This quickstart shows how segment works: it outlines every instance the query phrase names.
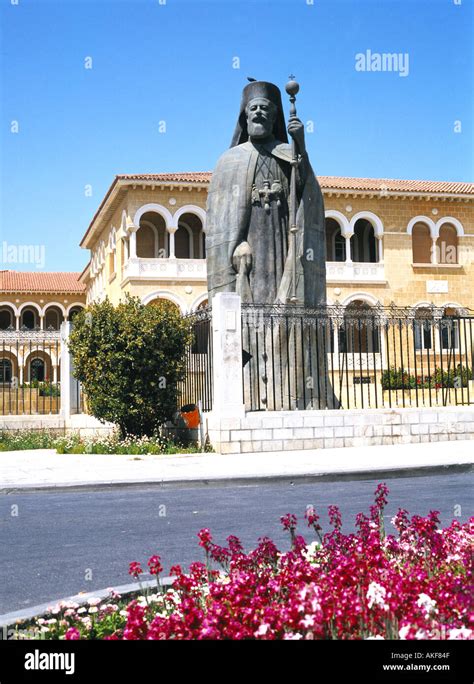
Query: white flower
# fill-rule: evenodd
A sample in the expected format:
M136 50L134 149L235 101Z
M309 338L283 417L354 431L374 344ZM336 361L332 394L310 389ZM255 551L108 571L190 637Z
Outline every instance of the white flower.
M124 617L128 617L128 612L125 610L121 610L119 613L120 615Z
M411 628L410 625L404 625L399 631L399 636L400 640L406 640L408 634Z
M449 630L448 635L448 640L461 640L468 639L468 640L472 639L472 635L473 633L471 629L466 628L462 628Z
M364 640L385 640L383 636L379 635L374 635L370 636L369 636Z
M86 612L86 608L84 607L82 607L77 610L77 614L82 614Z
M289 633L285 633L283 637L283 640L298 640L302 639L302 635L298 633L294 633L288 632Z
M50 625L56 624L58 622L56 618L52 618L45 621L45 624Z
M388 604L384 600L386 596L386 589L382 586L375 582L373 582L369 585L366 597L368 601L368 607L371 608L375 605L380 607L384 610L387 611L389 608Z
M439 611L436 607L436 601L432 599L425 593L421 593L418 598L417 603L418 607L425 609L426 616L428 616L432 613L436 613Z
M98 607L96 606L91 606L89 609L89 614L93 614L98 612Z
M93 597L95 598L88 599L88 605L91 606L96 606L100 604L102 600L102 599Z
M309 562L311 562L313 558L316 554L320 548L321 544L314 540L311 544L307 545L306 550L302 551L302 554L305 559Z
M264 636L268 632L269 626L268 624L264 623L265 624L261 624L257 630L254 633L255 636Z
M313 627L315 623L315 619L313 615L309 614L307 614L300 622L300 626L307 628Z

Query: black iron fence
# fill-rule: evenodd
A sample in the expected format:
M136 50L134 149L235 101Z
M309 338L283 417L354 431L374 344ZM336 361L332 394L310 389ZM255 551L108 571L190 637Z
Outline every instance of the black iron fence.
M312 310L290 306L268 306L242 305L242 328L244 401L248 410L283 410L337 408L367 408L465 405L474 404L473 368L474 364L474 316L467 310L456 310L454 315L447 315L445 309L432 306L421 309L377 306L322 306Z
M60 358L61 344L59 331L23 330L10 330L0 331L0 415L11 415L58 414L60 410Z
M200 400L203 412L212 410L213 398L212 363L213 363L211 306L207 306L189 314L186 318L191 321L193 333L193 342L187 347L185 360L186 368L185 378L179 387L179 407L189 404L197 404Z

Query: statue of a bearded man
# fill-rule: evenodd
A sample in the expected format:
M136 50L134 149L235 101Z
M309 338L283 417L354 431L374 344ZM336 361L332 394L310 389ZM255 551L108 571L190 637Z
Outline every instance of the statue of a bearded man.
M296 195L297 201L296 284L293 283L294 277L289 229L289 210L292 146L288 144L280 91L273 83L252 80L243 90L239 117L230 148L219 159L209 187L207 209L206 251L209 298L218 292L238 292L244 303L265 304L287 304L291 291L296 292L296 301L300 306L313 307L326 302L325 239L324 205L321 191L310 164L305 146L304 127L298 117L289 117L288 132L296 144Z

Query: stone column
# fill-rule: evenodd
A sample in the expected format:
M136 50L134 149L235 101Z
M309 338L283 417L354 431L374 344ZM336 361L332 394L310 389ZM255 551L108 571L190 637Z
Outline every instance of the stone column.
M24 367L23 365L19 365L19 384L20 386L23 385L24 379Z
M243 400L241 324L241 297L234 293L217 293L212 300L213 363L213 381L214 385L213 414L222 417L245 417L245 406Z
M44 330L44 325L45 317L44 315L40 315L40 330Z
M169 258L173 258L172 259L176 258L175 255L175 234L178 228L177 227L173 227L167 226L167 228L166 229L169 235Z
M68 343L70 332L72 328L71 322L66 321L61 324L61 346L60 357L61 379L60 406L60 415L67 420L73 414L78 413L79 408L78 404L79 396L79 382L72 376L73 366L72 358L68 348Z
M135 226L131 226L129 229L130 233L129 244L129 258L132 259L136 259L137 257L136 244L136 233L139 227Z
M374 237L376 237L378 244L378 260L377 258L378 263L383 263L384 259L383 246L383 234L378 234Z
M55 363L53 366L53 383L57 383L57 379L58 373L57 374L58 368L58 367Z
M432 237L431 259L431 263L434 264L438 264L437 243L437 237Z
M346 264L350 264L352 263L351 250L351 238L353 234L351 232L350 234L346 234L344 235L346 242L346 257L345 262Z
M20 329L20 315L15 315L15 329L18 330Z

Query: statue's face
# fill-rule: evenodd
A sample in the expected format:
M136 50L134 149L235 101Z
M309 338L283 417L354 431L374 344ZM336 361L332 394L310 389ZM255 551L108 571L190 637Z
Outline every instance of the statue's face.
M276 108L272 102L265 98L255 98L250 101L246 107L247 121L247 125L249 136L256 139L269 137L272 133L276 115Z

